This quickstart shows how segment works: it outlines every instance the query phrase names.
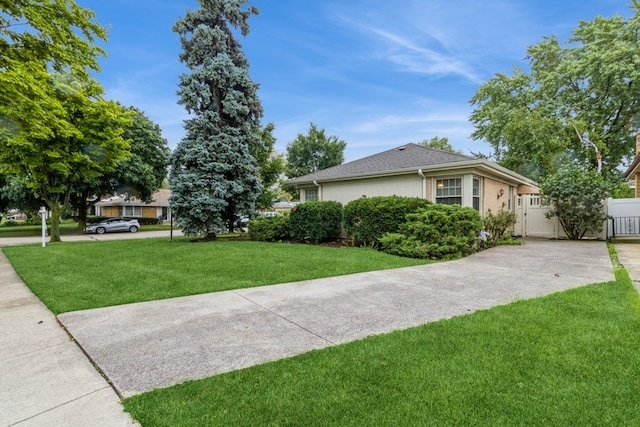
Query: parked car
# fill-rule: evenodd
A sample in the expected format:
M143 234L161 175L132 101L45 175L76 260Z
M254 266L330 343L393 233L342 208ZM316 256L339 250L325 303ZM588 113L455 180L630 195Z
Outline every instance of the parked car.
M239 228L243 228L247 227L249 220L250 219L248 215L240 215L236 221L235 222L235 226Z
M106 232L136 232L140 229L140 225L138 219L120 218L109 218L96 223L89 224L85 229L85 233L90 233L103 234Z
M269 211L267 212L262 212L258 215L261 217L273 217L280 216L282 215L278 212L273 211Z

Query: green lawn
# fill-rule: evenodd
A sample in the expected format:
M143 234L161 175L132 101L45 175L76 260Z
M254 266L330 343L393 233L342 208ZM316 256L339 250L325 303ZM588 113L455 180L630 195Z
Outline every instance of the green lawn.
M77 310L226 290L259 286L370 271L424 264L426 261L396 257L365 248L335 248L298 244L219 240L211 242L191 243L183 237L172 240L164 239L149 239L94 242L70 242L49 244L45 249L38 245L9 247L2 249L22 279L54 314Z
M4 237L17 237L40 236L42 231L42 225L16 225L10 226L2 225L0 228L0 239ZM72 221L68 222L64 222L60 224L60 231L62 235L78 234L82 233L77 230L77 223Z
M624 268L615 268L616 280L482 311L405 330L311 352L302 355L127 398L123 402L125 409L144 426L412 426L416 425L499 426L640 425L640 351L640 299ZM2 248L23 279L55 313L85 308L342 274L417 264L421 261L393 257L367 249L233 241L190 243L185 239L147 239L141 240L86 243L69 243Z
M615 282L593 285L532 300L526 300L423 326L312 352L295 357L139 395L124 400L125 409L144 426L507 426L606 426L640 425L640 350L640 300L625 271L620 268Z

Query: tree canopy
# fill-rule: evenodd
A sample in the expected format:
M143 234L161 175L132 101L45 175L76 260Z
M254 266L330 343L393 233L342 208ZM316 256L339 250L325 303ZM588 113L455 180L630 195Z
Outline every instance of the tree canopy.
M200 7L187 13L175 23L173 30L180 36L182 51L179 58L189 69L191 73L180 76L179 90L180 102L192 116L185 123L186 135L172 154L169 181L172 194L170 201L173 213L186 235L198 237L214 236L225 228L231 229L238 214L253 211L256 200L262 190L259 168L255 156L264 150L260 124L262 109L257 93L257 84L252 81L248 73L249 64L238 41L234 37L234 29L244 36L249 33L248 18L258 12L255 7L245 7L246 0L199 0Z
M134 197L146 202L151 201L151 197L162 185L167 175L168 160L170 153L167 141L162 135L160 127L149 119L142 111L134 107L123 108L123 113L128 115L131 119L130 123L124 127L122 137L130 143L129 155L126 159L119 161L112 171L105 170L101 175L78 180L74 185L71 203L78 213L78 229L83 229L86 224L86 214L90 206L98 202L102 196L116 194L123 195L128 198Z
M453 153L459 153L459 151L454 148L449 142L447 137L440 137L436 136L428 140L424 140L419 144L426 147L436 149Z
M474 110L470 118L475 127L472 138L485 140L493 147L495 159L504 166L535 179L554 173L560 166L570 160L584 160L595 166L597 162L596 150L602 157L603 174L610 175L633 154L634 136L640 130L635 119L640 113L640 71L638 51L640 51L640 2L633 0L630 6L635 15L628 19L618 16L610 18L597 17L592 21L581 21L564 47L554 36L544 38L541 42L528 48L527 56L530 64L530 72L515 68L512 76L499 74L482 85L471 100Z
M611 193L611 185L603 176L592 169L590 170L581 165L574 163L569 163L560 167L558 171L542 180L541 185L541 191L552 209L545 215L549 218L557 217L568 238L572 240L580 240L587 233L600 232L608 216L603 210L603 202Z
M62 106L51 94L46 83L51 80L51 72L71 74L78 80L85 81L89 79L88 69L99 70L97 58L105 52L95 44L99 40L106 40L106 31L94 21L95 15L91 10L79 7L74 0L0 0L0 115L5 136L26 131L39 138L52 136L56 132L71 131L66 121L60 118Z
M335 136L327 136L324 129L319 129L312 122L306 135L298 134L295 140L288 144L286 148L287 174L290 178L302 176L323 169L338 165L344 162L344 151L346 147L346 142Z
M114 170L118 162L128 157L129 143L122 138L123 129L130 121L129 116L123 113L122 108L114 102L100 99L102 88L92 80L83 83L70 74L53 74L48 89L50 98L55 100L61 107L56 120L66 123L64 127L53 128L51 136L38 137L30 132L21 132L4 140L0 147L0 165L4 172L26 178L26 185L33 190L35 196L45 201L51 213L52 219L51 241L60 241L59 226L60 213L69 206L70 198L75 186L78 182L99 177L104 173Z
M273 135L274 127L274 123L269 123L261 130L261 137L263 144L254 150L254 156L259 167L261 180L263 188L261 193L256 201L256 208L261 209L271 209L275 200L279 198L280 179L285 170L286 161L283 155L276 152L274 148L276 140Z

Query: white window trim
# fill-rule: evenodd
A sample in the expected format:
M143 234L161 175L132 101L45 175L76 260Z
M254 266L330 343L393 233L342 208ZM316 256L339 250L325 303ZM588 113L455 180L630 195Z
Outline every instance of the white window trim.
M142 206L126 205L121 207L121 216L126 217L142 217ZM131 214L127 214L127 208L131 209Z
M433 195L434 203L438 204L439 199L455 197L460 197L462 206L465 200L464 196L465 188L464 176L444 176L442 177L438 177L433 180L434 184L434 190ZM461 179L461 195L452 196L448 195L449 196L438 196L438 181L450 180L453 179Z

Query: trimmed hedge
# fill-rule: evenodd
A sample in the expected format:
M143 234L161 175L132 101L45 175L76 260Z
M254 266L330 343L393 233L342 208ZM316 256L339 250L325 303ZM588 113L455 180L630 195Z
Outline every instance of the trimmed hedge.
M276 216L274 217L260 217L249 221L248 226L248 230L250 239L256 241L277 241L289 239L290 235L289 227L290 221L288 216Z
M398 233L387 233L379 239L382 251L394 255L415 258L440 259L455 259L474 252L476 248L477 236L483 225L482 219L479 213L472 208L455 205L448 205L436 204L407 215L407 222L401 225Z
M349 202L344 209L344 231L347 236L366 245L377 246L380 238L386 233L398 232L401 224L405 223L407 214L414 213L420 209L433 205L426 199L395 196L382 196L380 197L362 198Z
M137 219L141 226L142 225L153 225L160 224L161 220L157 218L149 217L127 217L130 219Z
M313 243L318 243L336 239L340 237L342 224L343 212L343 207L339 202L331 201L314 201L300 204L291 210L290 217L290 234L293 239Z

